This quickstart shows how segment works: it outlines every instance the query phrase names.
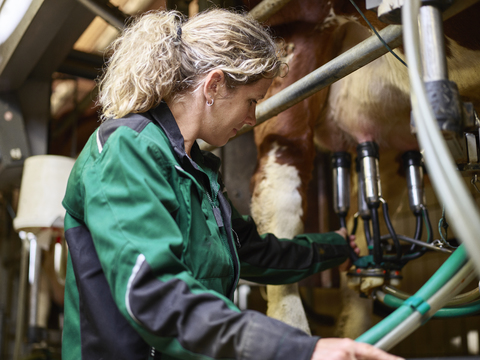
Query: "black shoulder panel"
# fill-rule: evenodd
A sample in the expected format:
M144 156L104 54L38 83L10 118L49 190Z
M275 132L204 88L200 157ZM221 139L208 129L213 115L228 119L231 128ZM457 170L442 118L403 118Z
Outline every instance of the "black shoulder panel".
M125 117L118 119L111 119L101 124L99 131L98 137L101 145L103 147L111 134L117 129L122 126L126 126L139 133L149 124L152 120L147 117L146 114L130 114Z

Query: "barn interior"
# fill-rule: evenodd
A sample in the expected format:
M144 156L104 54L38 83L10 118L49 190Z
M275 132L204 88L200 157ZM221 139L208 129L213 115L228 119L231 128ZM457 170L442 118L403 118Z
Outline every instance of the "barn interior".
M0 359L60 359L64 284L67 249L63 235L63 209L60 204L70 169L90 136L100 125L98 109L96 80L102 73L109 45L116 38L132 16L159 9L176 9L189 17L212 6L251 11L252 3L238 0L0 0L0 303ZM444 200L438 192L435 182L427 173L422 190L431 223L417 238L425 243L429 237L438 242L402 268L401 280L392 275L389 281L392 286L374 293L353 290L347 284L353 277L334 269L313 275L299 283L300 294L312 334L324 337L339 336L357 338L394 312L393 300L387 305L383 299L416 293L464 241L457 228L446 231L455 211L445 214ZM453 307L471 307L452 316L436 316L392 345L388 352L411 359L480 359L478 277L470 277L463 294L468 298L465 303L460 300ZM308 188L308 207L304 222L304 232L323 232L337 230L343 223L350 229L364 227L352 209L347 217L339 208L338 178L344 165L332 166L333 151L319 147L315 153L314 168ZM250 183L257 166L257 152L253 131L247 131L220 149L212 149L222 160L222 173L231 200L240 213L249 215L252 192ZM389 202L391 223L398 234L416 234L416 221L423 221L412 214L406 175L396 167L381 165L397 162L398 153L381 153L379 176L390 184L384 196ZM474 203L480 200L477 177L480 172L478 145L479 121L475 113L475 105L462 111L472 114L467 145L473 148L460 173ZM236 301L240 308L267 312L267 296L265 286L244 282L238 286ZM372 17L382 1L355 1ZM288 1L263 1L267 9L286 5ZM358 177L352 169L351 178L342 181L355 183ZM381 222L380 231L389 234L388 224ZM28 216L35 211L39 214L31 224ZM477 1L463 1L465 10ZM274 115L257 114L266 120ZM370 280L378 275L361 275ZM475 243L467 248L471 256ZM394 48L402 45L396 38ZM473 242L480 244L478 233ZM349 208L357 206L355 198Z

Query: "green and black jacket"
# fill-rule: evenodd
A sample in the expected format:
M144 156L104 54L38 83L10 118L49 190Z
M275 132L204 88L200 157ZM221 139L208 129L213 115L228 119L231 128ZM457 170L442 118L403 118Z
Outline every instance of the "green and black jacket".
M293 283L311 274L341 264L347 257L348 252L345 240L336 233L300 235L291 240L277 238L270 234L260 236L251 218L240 216L232 207L223 191L218 175L219 159L209 153L202 153L196 144L192 150L192 159L185 154L183 138L168 107L163 103L152 111L142 114L133 114L103 123L91 137L76 162L71 174L63 203L66 209L65 233L69 248L62 360L78 360L203 359L284 359L309 360L318 338L254 311L240 311L232 301L239 277L255 282L274 284Z

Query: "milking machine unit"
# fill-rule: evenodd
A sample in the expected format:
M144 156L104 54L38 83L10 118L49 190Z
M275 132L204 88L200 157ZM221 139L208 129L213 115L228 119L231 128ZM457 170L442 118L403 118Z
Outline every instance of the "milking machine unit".
M428 249L445 252L451 252L453 248L447 243L433 240L433 232L425 202L423 178L425 169L423 155L418 151L407 151L402 157L405 172L410 208L416 220L415 232L412 237L396 234L389 217L387 202L382 197L379 167L379 148L375 142L369 141L357 145L356 167L358 182L358 211L353 217L353 233L355 233L359 217L363 220L365 236L369 252L366 256L352 258L355 268L348 273L349 286L364 295L381 294L385 291L398 296L397 290L390 290L399 282L401 269L408 261L421 257ZM419 15L421 47L423 58L423 81L440 130L459 171L465 176L471 176L471 184L479 191L476 185L480 169L479 140L479 120L471 103L461 102L457 86L454 82L448 80L448 75L443 31L442 12L452 4L452 0L423 0ZM333 154L332 162L334 181L334 208L341 221L341 226L346 226L346 218L350 205L348 200L350 196L350 153L338 152ZM383 0L378 8L379 20L387 20L391 23L397 20L400 24L399 1ZM379 207L381 206L388 234L380 235ZM411 130L415 135L417 130L412 114ZM424 225L427 231L427 241L421 241Z
M399 271L408 261L417 258L425 253L427 247L433 248L431 236L432 232L427 210L425 206L425 199L423 185L423 160L421 154L417 151L410 151L404 154L403 159L406 175L410 207L417 220L415 233L413 238L403 235L396 234L389 216L388 205L382 196L379 169L379 152L378 145L374 142L365 142L358 145L357 150L356 167L358 182L358 211L354 216L353 235L356 231L358 220L362 218L365 237L369 251L368 255L360 257L353 255L352 259L356 269L349 272L349 286L365 295L369 295L372 290L383 285L398 285L401 276ZM333 175L334 179L334 210L340 218L341 227L346 227L346 218L350 205L350 173L351 155L346 152L335 152L332 158ZM388 234L380 235L380 227L379 210L381 205ZM423 220L425 220L429 235L427 243L421 241L423 226ZM411 244L407 248L401 246L399 239Z

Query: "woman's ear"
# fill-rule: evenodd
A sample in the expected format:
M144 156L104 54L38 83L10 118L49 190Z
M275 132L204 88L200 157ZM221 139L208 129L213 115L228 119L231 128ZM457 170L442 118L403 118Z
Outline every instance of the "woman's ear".
M203 88L204 90L204 95L207 101L213 100L223 91L222 88L225 82L225 76L222 70L217 69L212 71L206 76Z

